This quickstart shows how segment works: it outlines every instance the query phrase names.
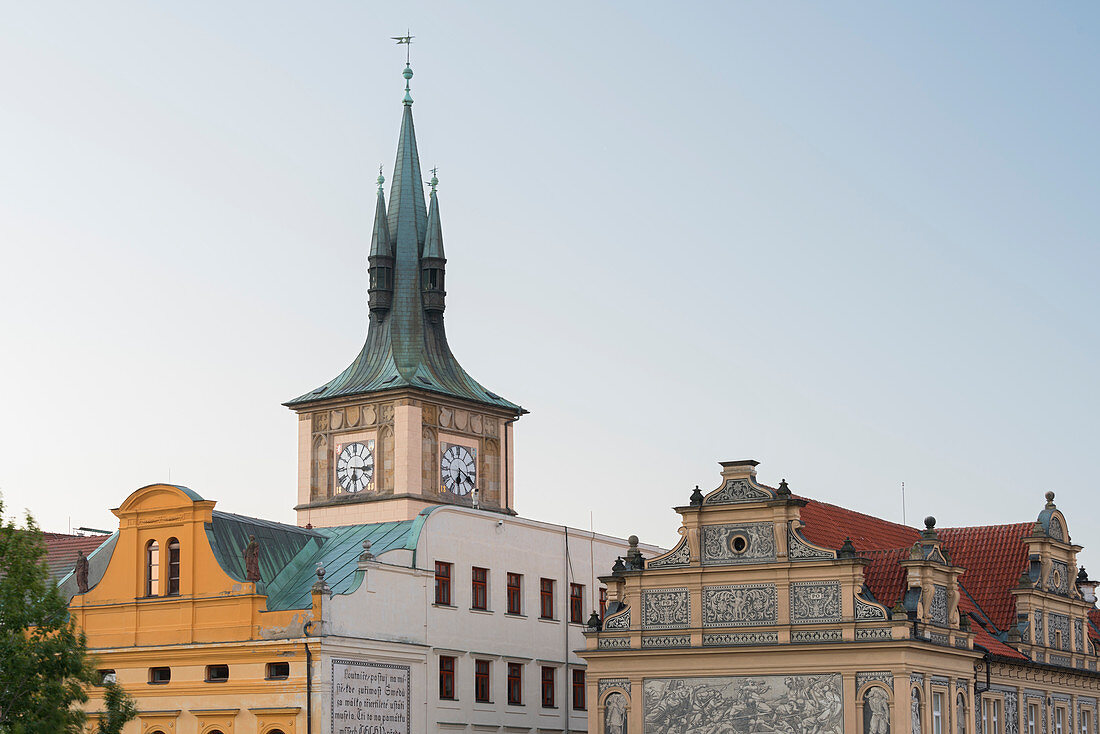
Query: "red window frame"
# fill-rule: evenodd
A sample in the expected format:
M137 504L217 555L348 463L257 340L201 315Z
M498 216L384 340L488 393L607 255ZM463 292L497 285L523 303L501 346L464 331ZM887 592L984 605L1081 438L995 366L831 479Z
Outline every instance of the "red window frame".
M580 711L586 710L586 697L585 670L581 669L574 669L572 672L572 706L573 710Z
M447 562L435 561L435 603L440 605L451 606L451 586L452 570L453 564Z
M486 660L475 660L475 701L483 703L491 703L490 692L490 661Z
M601 621L603 620L606 615L606 611L608 596L606 587L600 587L599 592L599 614Z
M472 567L472 599L471 608L478 610L487 610L488 595L487 594L488 570L480 567Z
M544 619L554 619L554 587L555 581L552 579L542 578L540 581L540 617Z
M507 613L518 615L522 614L521 596L522 592L522 574L514 573L509 572L507 575Z
M509 662L507 670L507 701L509 705L522 705L522 679L523 665L519 663L513 663Z
M455 657L449 656L439 656L439 698L445 700L455 700Z
M584 623L583 614L583 594L584 586L580 584L570 583L570 622L580 624Z
M555 708L555 668L544 665L541 670L541 695L543 708Z

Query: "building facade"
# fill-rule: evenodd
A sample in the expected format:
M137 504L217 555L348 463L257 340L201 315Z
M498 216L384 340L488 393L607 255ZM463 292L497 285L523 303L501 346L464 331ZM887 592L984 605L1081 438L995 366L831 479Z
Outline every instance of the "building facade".
M1100 679L1097 673L1095 586L1076 565L1077 547L1051 492L1037 520L1010 525L938 529L930 517L921 531L792 494L785 481L773 488L756 481L756 461L724 462L721 485L706 495L696 489L687 505L675 509L682 517L681 542L661 557L617 564L605 578L611 599L606 617L587 632L589 698L596 702L589 732L612 734L787 732L810 734L921 732L972 734L1095 733Z
M444 332L445 265L436 176L425 199L412 116L411 69L406 66L401 130L388 203L380 174L368 268L369 328L363 350L339 376L286 404L299 416L297 526L222 511L188 488L160 483L136 490L115 511L120 528L59 582L103 676L117 681L135 698L140 712L125 734L392 734L431 731L581 732L587 729L588 690L584 660L577 656L589 617L603 613L606 591L595 574L620 557L658 556L664 549L519 517L514 510L513 425L526 411L473 381L453 357ZM94 692L87 706L94 722L103 703Z

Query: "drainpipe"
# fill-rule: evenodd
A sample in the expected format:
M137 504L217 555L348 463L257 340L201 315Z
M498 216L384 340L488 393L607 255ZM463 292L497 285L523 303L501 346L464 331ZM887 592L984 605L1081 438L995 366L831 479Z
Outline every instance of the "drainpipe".
M563 709L564 713L564 723L563 730L566 734L570 732L569 722L570 718L571 694L571 684L569 662L570 649L569 640L569 629L571 609L570 604L570 590L569 535L567 526L563 526L565 550L565 580L563 591L565 602L563 607L564 651L563 683L562 690L564 701Z
M307 639L305 645L306 664L307 668L306 691L306 734L312 734L312 655L308 639L309 637L309 630L314 620L309 620L304 625L303 632Z
M510 508L509 499L510 488L509 479L508 442L508 430L511 425L519 419L519 415L515 417L505 421L502 441L503 447L504 470L503 475L504 499L503 506L506 510Z

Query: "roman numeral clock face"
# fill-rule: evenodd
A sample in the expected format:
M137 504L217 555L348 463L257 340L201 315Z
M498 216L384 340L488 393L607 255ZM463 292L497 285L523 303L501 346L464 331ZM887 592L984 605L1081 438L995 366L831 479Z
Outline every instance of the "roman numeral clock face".
M441 481L443 490L463 497L473 491L476 485L476 462L475 457L476 451L460 445L445 445L445 449L441 459Z
M360 442L349 443L342 448L337 459L336 470L337 480L344 491L348 493L357 493L372 486L374 466L373 447L374 441L367 441L366 443Z

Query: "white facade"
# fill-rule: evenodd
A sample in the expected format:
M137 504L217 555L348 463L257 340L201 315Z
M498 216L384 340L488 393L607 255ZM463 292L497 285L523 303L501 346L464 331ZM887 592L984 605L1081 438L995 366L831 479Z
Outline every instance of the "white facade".
M599 609L599 575L608 575L616 557L626 555L628 543L621 539L500 514L450 506L438 508L428 515L413 550L395 549L361 565L365 579L353 592L325 599L321 629L309 633L322 636L321 653L315 659L313 694L316 732L339 734L346 732L507 731L587 731L587 711L573 709L573 670L584 670L586 663L573 652L585 646L582 631L591 611ZM346 675L340 660L372 664L353 670L382 671L399 679L408 665L408 722L399 726L360 729L347 722L359 715L356 704L336 708L346 713L342 721L333 721L333 674ZM450 604L436 604L436 561L450 564ZM453 700L440 698L440 658L454 658ZM473 609L473 568L487 570L486 610ZM520 614L507 613L507 574L521 574ZM475 669L479 661L488 668L488 701L475 700ZM509 662L521 670L521 703L509 703L508 687ZM553 580L553 618L542 618L541 580ZM580 623L570 622L570 584L583 586ZM553 706L543 706L543 668L554 671ZM655 546L640 547L646 558L664 552ZM374 700L363 703L367 708L382 706Z

